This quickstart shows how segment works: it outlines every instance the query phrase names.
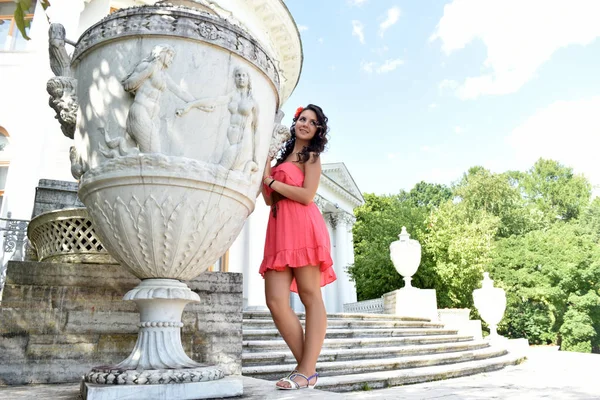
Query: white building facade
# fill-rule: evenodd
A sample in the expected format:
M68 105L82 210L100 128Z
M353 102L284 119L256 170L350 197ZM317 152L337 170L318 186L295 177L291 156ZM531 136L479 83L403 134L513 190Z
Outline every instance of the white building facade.
M32 23L28 33L32 40L27 41L19 35L13 16L16 3L12 0L0 0L0 84L4 95L0 97L0 217L6 217L10 211L12 219L30 219L33 207L36 187L40 179L74 181L70 171L69 149L74 142L62 134L54 112L48 105L47 80L53 76L48 59L48 16L51 21L65 25L68 40L76 42L81 33L115 9L137 5L154 4L153 0L136 1L112 0L53 0L46 13L39 2L32 0L32 6L26 16ZM364 202L361 193L343 163L323 164L321 183L315 201L324 215L330 233L335 271L338 277L337 281L323 289L327 312L342 312L343 304L356 301L356 291L346 272L347 266L353 262L352 227L355 221L353 209ZM247 221L242 232L214 269L244 273L244 306L252 310L265 308L264 282L258 271L262 258L269 209L259 197L254 212ZM291 299L296 311L303 311L297 296ZM228 0L222 0L223 8L227 6Z

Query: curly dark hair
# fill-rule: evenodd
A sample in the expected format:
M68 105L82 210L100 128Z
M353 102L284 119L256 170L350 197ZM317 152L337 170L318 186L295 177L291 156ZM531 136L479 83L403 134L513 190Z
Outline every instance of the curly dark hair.
M313 138L309 142L308 146L304 146L302 150L297 155L297 162L304 163L308 161L311 153L315 154L314 162L319 155L324 151L328 141L327 134L329 130L327 117L319 106L313 104L309 104L301 110L311 110L316 113L318 123L317 130ZM287 141L278 155L276 165L282 164L293 151L296 141L295 126L299 116L293 118L293 122L290 128L291 136L290 140Z

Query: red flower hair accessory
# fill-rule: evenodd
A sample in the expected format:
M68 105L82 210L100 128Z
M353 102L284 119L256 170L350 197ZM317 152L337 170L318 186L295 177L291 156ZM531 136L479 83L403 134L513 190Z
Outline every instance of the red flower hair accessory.
M298 107L294 115L294 119L297 119L300 115L304 109L303 107Z

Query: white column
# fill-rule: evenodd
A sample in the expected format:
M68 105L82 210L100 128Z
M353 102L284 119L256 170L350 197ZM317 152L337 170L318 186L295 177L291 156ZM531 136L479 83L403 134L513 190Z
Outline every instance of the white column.
M347 227L347 240L346 238L347 248L346 254L347 260L347 265L354 264L353 227L357 219L353 216L349 215ZM350 276L346 273L346 278L345 283L346 287L344 290L345 295L343 304L349 303L353 303L357 301L357 294L355 282L350 280Z
M336 227L336 251L337 257L336 261L337 289L338 290L337 297L337 304L338 312L342 312L346 297L347 297L345 291L347 290L348 276L345 270L346 270L348 264L348 260L347 256L348 252L348 222L347 213L343 212L338 212L336 215L337 222Z
M340 255L337 246L337 226L338 220L337 213L328 213L324 215L331 240L331 254L333 261L333 267L337 276L337 270L338 260ZM339 304L339 301L338 280L324 287L322 290L323 297L327 312L332 313L341 312Z
M262 203L262 199L258 197L255 211L246 221L243 233L243 255L241 261L243 265L244 283L244 308L248 310L267 310L264 289L264 280L259 273L259 269L264 255L264 247L268 220L270 208Z

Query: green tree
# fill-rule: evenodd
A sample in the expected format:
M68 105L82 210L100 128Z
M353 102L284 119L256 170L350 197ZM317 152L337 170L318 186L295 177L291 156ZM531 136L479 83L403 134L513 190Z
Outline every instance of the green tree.
M584 209L589 205L591 194L591 185L583 176L575 175L572 169L552 160L539 159L527 173L514 175L517 179L524 198L531 204L536 206L546 217L551 223L559 220L566 221L577 218Z
M512 337L527 337L533 343L559 343L564 350L588 351L598 349L600 329L600 261L600 250L596 237L587 230L582 228L577 221L566 223L555 223L549 229L530 232L525 235L502 239L497 243L491 269L492 275L500 287L504 287L507 293L507 311L500 330Z
M32 0L15 0L16 6L15 10L14 15L15 22L23 38L27 40L31 40L30 39L27 34L27 31L30 27L30 20L25 19L25 15L29 12L32 4ZM40 0L39 2L45 11L50 5L50 0Z
M407 200L411 202L416 207L423 207L430 209L436 207L452 198L452 191L446 185L427 183L423 181L417 183L413 189L411 189L407 196Z
M413 238L419 238L422 234L427 211L421 208L414 207L411 202L407 201L407 193L402 191L399 195L379 196L372 194L364 194L365 204L354 210L357 220L353 228L353 232L355 255L355 263L348 268L349 275L356 283L358 301L381 297L385 293L398 289L402 286L401 276L397 273L390 258L389 247L390 243L397 240L402 226L406 226ZM417 283L419 278L415 277Z
M467 215L483 211L500 219L500 224L497 231L497 237L506 237L525 233L532 230L539 229L543 224L543 219L541 213L527 207L514 180L510 174L494 174L481 167L472 167L453 188L454 195L463 203L467 210Z
M472 292L477 286L480 281L485 268L491 261L490 255L494 245L494 239L500 224L500 219L482 210L478 211L471 210L466 204L448 201L431 213L427 226L427 232L424 238L424 251L433 261L431 268L433 273L439 308L459 307L472 307Z

